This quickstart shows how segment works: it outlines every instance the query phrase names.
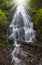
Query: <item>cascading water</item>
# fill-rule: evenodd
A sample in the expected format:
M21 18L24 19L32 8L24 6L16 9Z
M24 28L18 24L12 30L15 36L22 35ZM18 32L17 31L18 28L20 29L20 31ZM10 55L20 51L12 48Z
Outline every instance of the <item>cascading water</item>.
M29 15L26 10L23 6L18 6L16 10L15 14L11 23L9 26L10 30L9 28L10 32L10 33L8 37L9 39L13 39L14 40L14 44L15 46L14 51L13 49L11 56L12 54L12 60L14 61L14 65L26 65L21 61L23 60L19 59L17 55L19 54L17 53L23 53L23 55L27 56L22 52L21 47L20 49L21 44L19 44L18 45L17 40L25 41L29 43L30 42L34 42L35 38L35 31L33 29L33 23L31 21L31 17L30 19Z

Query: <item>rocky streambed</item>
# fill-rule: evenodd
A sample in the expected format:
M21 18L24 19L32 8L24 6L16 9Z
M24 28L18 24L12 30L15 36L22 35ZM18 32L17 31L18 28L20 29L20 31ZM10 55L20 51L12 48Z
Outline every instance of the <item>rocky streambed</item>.
M29 45L22 44L21 45L20 49L22 49L17 55L18 58L22 60L23 64L21 62L21 65L42 65L42 51L40 49L33 47L27 46ZM11 54L14 47L12 45L8 45L1 53L0 51L0 65L14 65L14 62L12 62L12 58Z

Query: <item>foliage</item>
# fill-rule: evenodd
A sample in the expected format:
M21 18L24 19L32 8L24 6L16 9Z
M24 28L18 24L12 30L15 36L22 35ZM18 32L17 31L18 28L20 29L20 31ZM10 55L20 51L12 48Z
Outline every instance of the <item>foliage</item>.
M31 17L34 23L36 32L37 32L37 40L41 42L42 42L42 0L31 0L30 5L32 9L32 13Z
M3 13L1 9L0 11L0 25L7 25L8 24L8 20L4 12Z
M8 10L10 9L11 5L10 1L8 0L0 0L0 50L1 50L5 47L6 41L5 43L6 39L6 27L9 23L10 21L8 17L9 13Z
M39 9L36 14L35 19L34 17L36 29L38 36L39 40L42 41L42 9Z

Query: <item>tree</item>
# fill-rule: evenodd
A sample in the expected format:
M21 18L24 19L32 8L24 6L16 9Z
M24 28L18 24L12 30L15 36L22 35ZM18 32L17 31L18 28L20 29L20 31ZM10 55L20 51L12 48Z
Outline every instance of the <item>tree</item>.
M31 16L33 17L31 17L34 23L36 32L37 32L37 37L38 41L42 42L42 0L31 0L30 3L30 5L32 9L32 15Z
M30 4L32 8L36 8L37 9L42 8L42 0L31 0L30 3Z
M1 50L5 47L6 41L5 43L6 37L5 29L6 31L5 26L7 26L8 25L10 21L8 17L9 14L8 11L11 5L10 4L9 0L0 0L0 50Z

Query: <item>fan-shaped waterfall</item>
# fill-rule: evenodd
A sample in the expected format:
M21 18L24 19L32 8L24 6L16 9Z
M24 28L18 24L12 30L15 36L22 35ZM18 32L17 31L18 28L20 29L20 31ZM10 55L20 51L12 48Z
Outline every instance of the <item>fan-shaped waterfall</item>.
M12 61L14 61L14 65L26 65L21 61L23 60L19 59L17 55L19 54L17 53L23 53L25 55L22 51L20 47L21 45L22 44L18 44L17 41L18 40L25 41L29 43L30 42L34 42L35 38L35 31L33 29L33 22L32 24L31 19L25 8L22 6L18 6L16 10L15 15L14 14L13 19L10 25L9 26L10 29L9 30L10 32L8 36L9 39L13 39L14 40L14 44L15 46L14 51L13 49L11 56L12 54Z

